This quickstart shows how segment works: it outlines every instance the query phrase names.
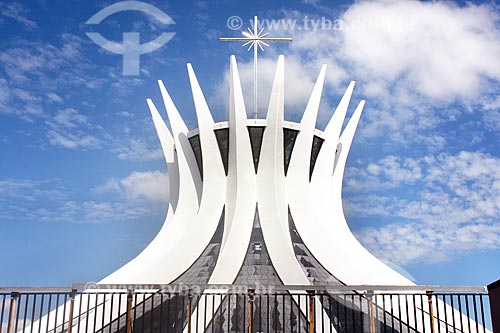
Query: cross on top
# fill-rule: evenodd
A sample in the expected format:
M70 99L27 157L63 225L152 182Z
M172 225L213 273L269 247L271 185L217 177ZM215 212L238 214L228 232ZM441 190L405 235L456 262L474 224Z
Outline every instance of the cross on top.
M254 54L254 118L257 119L258 118L257 95L257 71L258 49L264 50L263 46L271 46L267 42L291 42L293 38L279 37L265 37L269 35L269 32L264 33L264 27L259 30L258 25L258 17L254 16L253 32L250 28L247 28L248 31L242 31L242 34L246 37L239 37L219 38L219 40L224 41L241 41L245 43L241 46L249 46L247 50L248 51L253 48Z

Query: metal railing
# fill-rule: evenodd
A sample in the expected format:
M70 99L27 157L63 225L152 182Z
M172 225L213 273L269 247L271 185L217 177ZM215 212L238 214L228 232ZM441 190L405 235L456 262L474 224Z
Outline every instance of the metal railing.
M488 295L484 287L389 286L289 286L153 285L75 285L71 288L0 288L0 333L82 333L189 332L353 332L425 332L438 333L479 332L484 333L491 332L491 315L489 311Z

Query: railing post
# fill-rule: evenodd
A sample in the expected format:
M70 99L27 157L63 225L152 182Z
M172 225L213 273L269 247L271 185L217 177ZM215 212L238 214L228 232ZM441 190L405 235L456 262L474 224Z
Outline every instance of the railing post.
M131 289L128 289L127 292L127 305L126 324L126 333L132 333L132 312L133 292L135 292Z
M374 307L374 301L373 303L374 291L372 290L368 290L370 291L367 291L366 295L369 302L369 321L370 333L375 333L375 326Z
M487 286L488 293L490 306L490 311L491 315L493 332L500 332L500 280L496 280L498 281L492 283Z
M190 290L188 290L187 310L188 330L188 333L191 333L191 310L192 306L191 302L192 300L192 296L190 292Z
M315 331L315 292L314 290L310 290L306 292L308 292L309 304L309 324L310 322L309 329L309 333L314 333Z
M70 297L69 318L68 323L67 333L71 333L73 324L73 320L74 306L75 297L77 290L73 289L72 290L70 296ZM63 326L64 328L64 324L63 322Z
M431 333L433 333L435 332L434 315L432 298L433 294L433 291L428 291L426 292L428 299L429 313L430 317L430 321L431 327L430 325L431 331Z
M254 289L248 289L248 306L249 310L248 323L248 332L251 333L253 332L253 312L254 294Z
M19 296L19 293L17 292L12 292L11 295L11 302L9 314L8 328L7 331L9 333L13 333L14 328L14 324L15 310L16 302Z

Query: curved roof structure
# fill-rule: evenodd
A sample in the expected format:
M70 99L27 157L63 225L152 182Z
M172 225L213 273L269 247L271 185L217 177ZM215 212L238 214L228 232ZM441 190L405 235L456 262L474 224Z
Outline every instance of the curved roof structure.
M124 285L131 284L244 285L248 288L263 285L303 286L305 294L307 286L360 285L412 286L412 282L380 261L360 244L349 229L342 207L342 182L347 158L365 102L360 102L344 127L344 123L355 82L350 83L324 131L316 130L316 123L327 66L322 67L300 123L285 121L284 56L279 56L266 119L248 119L235 56L230 58L230 97L229 118L227 122L215 123L191 65L187 65L199 128L190 132L163 83L159 84L170 128L166 124L157 107L159 101L146 100L164 153L169 175L170 199L168 214L162 228L150 244L136 258L98 283ZM367 299L349 303L330 294L326 300L315 299L314 313L321 321L316 324L316 331L360 331L360 327L343 327L339 322L340 313L363 316L363 310L368 308ZM192 310L201 321L195 324L198 332L210 332L218 319L210 317L222 313L238 313L238 304L229 305L220 298L208 302L199 295ZM383 306L376 309L380 323L390 322L409 331L415 331L415 321L397 310L396 299L381 297ZM264 330L269 331L290 330L295 317L305 323L311 315L281 303L274 306L281 309L283 318ZM96 304L95 311L112 320L123 318L123 313L115 313L104 306L116 297L109 295L86 300ZM406 304L407 312L429 318L429 305L420 298ZM451 307L438 302L438 314L460 319L462 315ZM144 299L141 306L153 309L157 306L152 299ZM110 323L102 321L89 329L97 332ZM186 330L182 321L174 324L176 330ZM83 299L78 301L80 309L88 306ZM174 318L184 318L181 308ZM306 309L307 305L299 304L298 309ZM339 309L336 313L325 310L333 308Z

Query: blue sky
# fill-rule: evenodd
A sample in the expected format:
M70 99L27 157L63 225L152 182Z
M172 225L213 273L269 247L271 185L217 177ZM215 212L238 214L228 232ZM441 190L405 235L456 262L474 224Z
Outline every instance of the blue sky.
M352 106L362 99L368 100L348 161L343 191L347 220L360 241L374 253L421 284L484 285L500 278L500 64L500 8L493 2L459 2L378 1L338 2L311 1L147 1L176 21L168 26L145 14L133 11L116 13L95 26L84 24L88 19L114 1L44 1L0 2L0 260L0 285L67 286L75 282L98 281L138 254L159 230L166 213L168 197L168 175L145 99L161 100L155 80L162 78L190 128L197 128L185 64L191 61L217 121L227 120L228 62L230 53L237 56L249 110L252 105L252 57L237 43L220 43L217 38L241 36L239 30L229 29L228 18L239 16L245 29L256 14L273 36L294 37L292 44L276 44L261 54L259 80L259 107L265 110L277 55L286 55L286 119L298 121L322 63L329 65L318 125L322 129L351 78L357 80ZM122 56L104 50L87 37L87 32L98 32L111 41L121 42L123 32L139 32L143 43L154 39L163 32L175 32L174 38L162 47L140 57L140 76L122 76Z

